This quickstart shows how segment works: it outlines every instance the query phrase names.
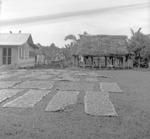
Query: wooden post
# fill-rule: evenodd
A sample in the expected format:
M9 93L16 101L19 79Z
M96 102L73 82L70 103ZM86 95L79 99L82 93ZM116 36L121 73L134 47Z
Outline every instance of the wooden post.
M123 56L123 68L125 68L125 60L126 58L127 57Z
M74 66L76 67L77 66L76 57L75 55L74 57Z
M85 68L85 56L83 56L83 68Z
M113 57L113 67L116 68L116 57Z
M100 56L99 58L99 65L100 69L102 66L101 61L102 61Z
M97 58L98 62L98 68L100 68L99 63L100 61L98 56L98 60Z
M128 57L128 68L133 68L133 58L129 56Z
M73 56L73 66L75 66L75 56Z
M75 67L77 67L77 63L76 56L74 57L74 61L75 63L74 62Z
M76 60L76 64L78 68L79 66L79 57L77 55Z
M91 55L91 65L93 69L93 57Z
M129 65L131 58L130 60L130 56L128 56L126 62L126 67L129 68L130 68L130 63Z
M112 66L114 64L113 57L112 58Z
M98 64L99 70L101 68L100 59L100 57L98 57Z
M89 55L88 60L88 65L90 68L91 64L91 57Z
M107 69L107 56L105 56L105 66Z

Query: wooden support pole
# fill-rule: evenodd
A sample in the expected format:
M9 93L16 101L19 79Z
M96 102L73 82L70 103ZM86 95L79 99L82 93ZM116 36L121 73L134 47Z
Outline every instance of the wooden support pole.
M75 63L74 63L77 68L77 56L75 56L74 59L75 59Z
M96 62L98 69L99 67L99 57L97 57L97 64Z
M75 66L75 56L73 56L73 66Z
M74 56L74 61L73 65L76 66L76 59L74 55L73 58Z
M91 65L93 69L93 57L91 55Z
M77 63L77 67L79 67L79 57L77 55L76 59Z
M126 58L127 57L123 56L123 68L125 68L125 60Z
M85 60L85 56L83 56L83 68L85 68L85 63L86 65Z
M102 62L101 57L99 57L99 65L100 69L102 64L101 63L101 60Z
M107 67L107 56L105 56L105 67Z
M112 66L114 64L113 57L112 58Z
M91 67L92 63L92 59L90 55L89 58L90 59L89 62L89 67Z

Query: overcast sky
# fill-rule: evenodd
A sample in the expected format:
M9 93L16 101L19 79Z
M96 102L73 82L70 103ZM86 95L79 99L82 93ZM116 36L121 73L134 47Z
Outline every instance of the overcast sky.
M64 37L68 34L74 34L76 35L84 32L85 31L91 34L101 34L130 35L130 27L136 30L141 26L143 33L150 34L150 19L149 21L150 13L150 5L148 4L149 0L1 0L0 23L2 22L0 28L0 32L9 32L10 29L14 32L18 32L20 29L24 33L31 33L33 37L34 43L40 43L44 45L48 45L53 42L60 47L64 46L65 40L64 42ZM19 19L25 19L26 24L22 24ZM30 23L32 18L34 22ZM34 19L38 17L38 20L34 20ZM109 8L111 7L117 7L115 8ZM67 16L67 18L63 18ZM121 8L118 7L121 6Z

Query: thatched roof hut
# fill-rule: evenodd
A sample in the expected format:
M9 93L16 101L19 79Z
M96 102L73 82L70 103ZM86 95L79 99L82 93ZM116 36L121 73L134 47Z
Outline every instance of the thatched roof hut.
M80 35L80 38L77 43L76 50L74 50L73 55L94 56L102 56L119 55L127 55L129 53L127 49L127 36L119 35Z

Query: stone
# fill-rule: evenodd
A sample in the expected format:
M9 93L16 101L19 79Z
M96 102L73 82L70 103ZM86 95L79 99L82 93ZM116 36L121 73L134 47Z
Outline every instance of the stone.
M3 74L5 75L0 75L0 80L5 79L10 77L12 76L8 75Z
M65 106L68 106L72 104L76 104L77 102L77 97L79 93L78 91L59 91L52 99L49 103L45 110L46 111L58 111L63 110L67 107Z
M103 91L109 92L113 92L122 93L123 92L120 88L117 83L113 82L101 82L100 85L100 89Z
M117 114L113 105L109 99L109 94L106 92L86 92L85 96L84 97L84 107L85 113L92 115L99 116L117 116Z
M0 89L12 88L14 86L18 83L20 82L18 81L0 81Z
M41 75L39 76L34 78L34 80L47 80L53 77L52 75Z
M30 90L23 95L18 97L18 98L15 99L3 105L3 107L11 107L26 108L30 108L31 106L31 108L37 103L45 96L50 92L47 90L34 90L32 89Z
M57 84L56 89L64 91L79 91L80 89L79 84L76 82L61 82Z
M89 71L88 76L94 76L95 77L99 75L95 72L90 72Z
M86 81L94 82L98 82L99 80L98 79L93 77L94 78L90 77L88 77L87 76Z
M51 89L53 86L53 82L47 81L26 81L22 83L15 86L14 88L22 88L25 89L23 88L27 89L25 88L34 89Z
M18 93L24 91L20 89L1 89L0 92L0 102L2 102L7 99L11 98L11 97L16 95Z
M88 76L88 73L75 73L75 76Z
M17 78L21 79L32 78L37 77L41 74L37 72L33 72L31 73L27 73L24 75L22 75Z
M78 91L82 90L87 91L92 91L94 88L94 83L90 82L81 82L83 83L79 82L61 82L57 84L56 89L60 90L69 91L69 90L72 91Z
M53 80L62 81L79 81L81 79L72 77L69 75L64 74L66 75L59 76Z

